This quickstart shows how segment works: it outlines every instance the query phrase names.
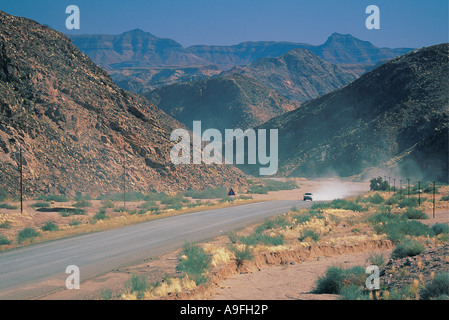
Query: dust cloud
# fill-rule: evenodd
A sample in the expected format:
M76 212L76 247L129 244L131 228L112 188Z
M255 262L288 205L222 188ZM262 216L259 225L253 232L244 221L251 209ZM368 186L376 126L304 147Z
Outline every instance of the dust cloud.
M323 180L321 181L314 181L313 186L311 184L310 189L312 191L306 191L306 188L303 188L304 192L312 192L314 196L314 201L327 201L331 200L340 199L357 196L364 193L369 191L369 183L363 182L352 182L337 180Z

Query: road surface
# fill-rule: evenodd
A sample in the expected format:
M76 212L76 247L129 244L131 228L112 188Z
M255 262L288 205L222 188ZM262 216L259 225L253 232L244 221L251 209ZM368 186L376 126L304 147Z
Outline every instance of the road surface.
M70 274L65 272L68 265L76 265L80 271L81 285L84 280L112 271L121 267L138 263L147 258L179 248L186 242L198 242L210 239L237 228L261 221L265 218L284 213L295 206L299 209L309 207L311 202L288 200L252 203L244 205L185 214L141 223L112 230L104 231L28 246L5 252L0 253L0 299L31 299L64 288L66 280Z

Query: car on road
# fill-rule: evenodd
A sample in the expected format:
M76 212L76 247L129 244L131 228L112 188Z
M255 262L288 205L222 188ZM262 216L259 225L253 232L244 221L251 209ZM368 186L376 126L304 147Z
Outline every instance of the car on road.
M305 193L303 199L305 201L309 200L312 201L313 201L313 194L311 193Z

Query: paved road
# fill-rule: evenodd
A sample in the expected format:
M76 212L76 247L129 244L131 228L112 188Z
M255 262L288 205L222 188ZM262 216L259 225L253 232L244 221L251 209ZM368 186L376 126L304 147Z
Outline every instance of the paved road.
M81 281L116 269L128 265L141 262L145 259L180 247L186 242L195 242L204 241L243 226L263 220L264 218L284 213L295 205L298 209L310 206L311 202L288 200L284 201L271 201L192 213L146 222L113 230L99 232L38 244L0 253L0 299L30 299L65 287L65 280L70 275L65 273L67 265L77 265L80 271Z

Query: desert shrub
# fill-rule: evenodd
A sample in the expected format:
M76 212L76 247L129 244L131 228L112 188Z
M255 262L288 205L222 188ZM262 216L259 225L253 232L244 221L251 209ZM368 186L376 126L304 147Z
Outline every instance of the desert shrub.
M372 196L370 196L366 198L366 201L370 203L376 204L380 204L385 202L385 199L377 193L376 193Z
M433 182L429 182L425 184L424 185L422 188L423 193L426 193L433 194L434 191ZM438 194L439 194L438 186L436 184L435 189L435 193Z
M393 241L403 241L406 235L413 236L433 236L434 234L430 227L418 221L414 220L407 220L404 215L400 216L396 214L381 212L382 213L377 213L371 216L369 220L374 226L374 230L379 234L383 233L387 234L388 238Z
M86 208L91 206L91 203L88 201L84 199L83 199L79 201L74 204L73 206L77 208Z
M130 293L136 293L137 299L141 300L144 296L145 291L147 290L148 286L147 280L145 276L133 274L130 279L126 282L125 283L125 289Z
M449 201L449 195L445 195L447 196L442 196L440 199L440 201Z
M0 208L5 209L9 209L14 210L18 208L18 206L10 205L6 203L0 203Z
M147 194L144 199L146 201L160 201L169 197L166 193L162 192L158 193L159 192L154 192Z
M406 198L398 202L398 207L402 208L409 207L414 207L418 206L419 199L416 197L408 197L410 198Z
M351 283L351 285L341 288L339 294L341 295L340 300L368 300L368 296L363 290L362 286L358 285L352 285Z
M324 276L318 278L315 283L315 287L313 290L314 293L319 293L340 294L342 290L346 287L353 285L354 286L364 286L366 279L365 271L363 267L357 266L349 269L345 269L334 266L330 266L327 270Z
M399 193L396 193L394 194L387 199L386 198L385 204L390 205L398 204L401 200L401 197Z
M192 189L184 192L184 196L189 197L196 199L209 199L222 198L226 198L228 195L228 191L229 190L224 187L218 187L214 188L209 188L201 190L194 190Z
M8 197L8 192L6 190L2 189L0 189L0 202L1 202L5 201Z
M230 249L231 251L234 255L236 259L237 264L240 265L244 262L242 261L249 261L253 259L255 257L254 256L249 246L245 245L243 246L230 246Z
M41 228L41 230L46 231L55 231L59 230L59 228L53 221L49 221L45 223Z
M62 195L42 195L38 197L37 200L40 200L50 202L52 201L57 202L67 202L69 201L67 197Z
M449 233L449 225L441 223L436 223L431 227L433 232L437 235L445 233Z
M105 210L106 209L101 208L100 209L92 218L92 219L97 220L103 220L107 218L107 216Z
M199 206L202 206L203 205L201 201L200 200L196 200L198 201L188 203L187 206L187 207L191 208Z
M256 228L256 232L261 232L269 229L273 229L279 227L284 227L289 224L288 223L285 217L281 216L277 216L276 218L270 219L266 218L264 221L264 223L260 225Z
M104 200L119 201L123 201L126 194L126 200L129 201L139 201L146 200L147 195L144 195L143 193L135 191L129 191L125 194L122 192L113 193L111 194L101 195L97 197L97 200Z
M296 224L300 224L308 221L312 219L313 218L317 218L319 219L324 218L324 214L321 211L321 209L309 209L308 211L301 213L296 214L292 217L296 220Z
M102 201L102 207L107 208L114 208L114 205L112 201L108 199L106 199Z
M208 279L208 274L207 274L210 269L211 257L205 253L201 247L197 245L193 245L186 243L183 248L181 255L178 259L178 264L176 267L177 270L187 275L198 285L205 283ZM182 258L183 254L187 258L185 259Z
M242 236L239 238L239 242L244 244L247 245L251 245L255 246L259 244L271 245L275 246L284 244L284 239L282 235L279 235L271 236L262 232L255 232L247 236Z
M412 240L407 240L402 243L398 244L395 248L392 253L392 257L395 258L402 258L410 256L414 256L419 254L423 252L425 249L424 245L419 242L420 241Z
M174 203L166 206L166 209L181 210L183 206L182 203L178 202L176 203Z
M182 194L180 193L176 194L178 195L173 196L169 196L161 200L161 204L170 205L174 205L178 204L185 203L189 202L189 200L184 198Z
M46 208L50 207L50 204L47 202L35 202L37 203L33 203L31 206L31 207L36 208Z
M384 265L386 261L385 256L384 258L383 254L379 254L373 253L375 254L370 255L369 259L370 263L374 265L379 266L379 267Z
M75 209L65 209L60 211L60 215L63 217L67 217L73 215L85 215L86 213L87 212L83 209L77 208Z
M431 282L427 283L425 287L419 292L420 298L424 300L441 299L445 300L449 299L449 273L446 272L438 274L433 278Z
M405 217L408 219L428 219L428 217L423 211L423 210L409 207L404 213L404 217Z
M301 236L297 239L302 242L307 238L311 238L314 242L319 241L320 237L320 234L317 233L310 229L306 229L301 232Z
M82 223L78 220L73 220L69 222L69 226L75 226L80 224Z
M228 237L231 242L232 243L234 244L238 242L238 237L236 233L232 231L228 233Z
M0 246L3 245L7 245L11 243L11 241L9 239L2 235L0 235Z
M298 187L294 181L287 181L285 182L276 180L268 179L261 184L256 185L252 183L250 185L247 192L249 194L266 194L270 191L289 190L295 189L298 188Z
M331 208L330 204L328 203L319 202L315 202L310 208L312 210L321 210Z
M339 209L355 211L366 211L367 209L360 204L355 201L352 201L344 199L336 199L328 203L316 203L311 206L311 210L322 209L331 208L335 209Z
M40 233L36 230L33 228L29 227L22 230L18 233L18 242L21 243L29 239L31 242L35 239L33 238L40 236Z
M0 228L6 229L10 229L12 227L12 223L9 221L4 221L4 222L0 224Z
M276 235L272 236L264 233L257 233L256 236L258 241L263 244L266 245L276 246L284 244L284 239L282 235Z

